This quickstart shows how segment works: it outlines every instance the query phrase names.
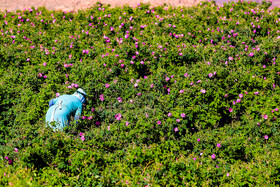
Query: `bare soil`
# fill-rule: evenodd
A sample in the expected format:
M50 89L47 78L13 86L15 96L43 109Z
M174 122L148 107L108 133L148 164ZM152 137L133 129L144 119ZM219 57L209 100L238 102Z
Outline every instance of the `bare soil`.
M19 9L21 10L26 9L33 7L40 7L44 6L48 9L53 10L61 10L68 11L73 10L75 11L79 9L84 9L89 8L99 0L0 0L0 10L5 11L3 10L15 11ZM126 4L132 6L137 6L137 4L141 2L145 3L150 2L151 4L156 6L164 3L169 4L173 6L191 6L195 5L201 1L202 0L100 0L98 1L104 4L109 4L113 7L117 6L121 6ZM279 7L280 5L280 0L272 0L273 4L273 7ZM230 0L216 0L217 4L221 4L225 2L227 2ZM251 0L261 3L262 0ZM238 0L233 0L236 1Z

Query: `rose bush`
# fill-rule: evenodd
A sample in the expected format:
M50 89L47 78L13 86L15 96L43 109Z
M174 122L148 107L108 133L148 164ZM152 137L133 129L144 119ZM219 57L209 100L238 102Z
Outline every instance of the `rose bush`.
M152 7L148 4L140 4L136 7L123 6L115 8L97 3L89 9L76 12L50 11L42 7L37 9L32 8L14 13L6 11L0 14L0 63L1 69L0 102L0 185L78 185L91 186L100 185L139 186L218 185L279 185L279 128L279 81L280 71L279 8L267 9L272 4L265 1L261 4L242 1L229 3L219 6L212 1L199 3L196 7L173 7L165 5ZM49 100L64 94L72 94L78 87L82 87L89 95L88 104L84 109L80 123L67 126L64 132L55 132L45 127L44 120Z

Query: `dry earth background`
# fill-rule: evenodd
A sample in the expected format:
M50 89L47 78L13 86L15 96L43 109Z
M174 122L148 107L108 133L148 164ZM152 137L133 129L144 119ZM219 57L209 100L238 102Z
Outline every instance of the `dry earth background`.
M0 10L2 11L7 10L11 11L15 11L18 9L22 10L25 9L31 8L32 6L37 7L45 6L47 9L56 10L62 10L66 11L82 9L89 8L99 0L0 0ZM119 6L121 6L127 4L131 6L135 6L140 2L146 3L149 2L153 5L160 5L163 3L169 4L173 6L190 6L195 5L201 1L202 0L100 0L98 1L104 4L111 4L112 7ZM271 6L276 7L280 7L280 0L272 0L273 5ZM220 5L224 2L227 2L231 0L216 0L217 4L221 4ZM261 3L262 0L251 0ZM236 1L238 0L233 0Z

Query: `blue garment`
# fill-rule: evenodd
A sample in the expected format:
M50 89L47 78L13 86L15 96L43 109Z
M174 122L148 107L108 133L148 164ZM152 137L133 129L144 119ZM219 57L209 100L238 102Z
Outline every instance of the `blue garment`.
M72 116L74 116L74 119L78 119L81 117L82 109L82 102L74 95L63 95L55 99L50 100L49 105L50 107L47 112L45 120L48 123L52 121L52 114L53 116L53 121L57 122L58 123L56 128L60 130L64 130L62 129L67 125L69 125L71 115Z

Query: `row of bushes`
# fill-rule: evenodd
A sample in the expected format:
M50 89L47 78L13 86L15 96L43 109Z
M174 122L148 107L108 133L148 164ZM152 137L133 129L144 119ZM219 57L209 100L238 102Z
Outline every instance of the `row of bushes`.
M76 12L48 11L43 7L30 9L14 13L6 11L0 14L1 32L0 58L1 62L0 107L0 167L0 185L31 185L98 185L102 186L117 185L159 185L266 185L279 183L278 152L279 96L279 8L267 9L272 4L264 1L260 4L253 2L233 2L218 6L213 1L200 3L195 7L173 7L165 5L153 7L148 4L140 4L135 8L127 6L114 8L98 3L89 9ZM44 120L49 100L59 94L72 94L81 86L89 95L88 104L84 109L80 123L68 126L64 132L54 132L44 124Z

